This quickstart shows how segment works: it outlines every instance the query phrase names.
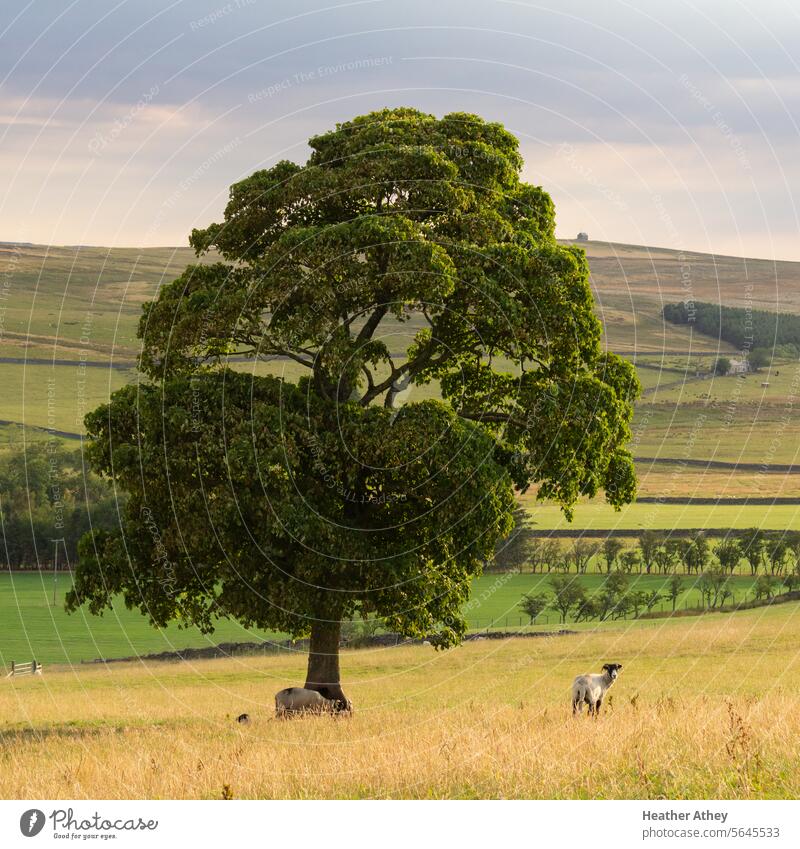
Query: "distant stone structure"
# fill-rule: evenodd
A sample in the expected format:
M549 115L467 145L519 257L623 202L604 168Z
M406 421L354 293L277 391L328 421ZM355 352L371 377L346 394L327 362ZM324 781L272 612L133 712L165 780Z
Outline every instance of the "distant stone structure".
M577 235L576 241L581 242L588 242L588 234L585 232L579 232Z

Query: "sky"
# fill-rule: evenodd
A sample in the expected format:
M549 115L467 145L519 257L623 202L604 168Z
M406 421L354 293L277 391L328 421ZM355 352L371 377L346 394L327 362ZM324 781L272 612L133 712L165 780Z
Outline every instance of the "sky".
M544 187L556 202L558 236L568 238L584 230L592 239L756 257L800 260L797 191L800 181L800 7L788 0L724 0L616 2L612 0L350 0L29 0L0 5L0 241L121 246L185 245L191 229L220 219L230 184L282 159L306 160L308 138L350 118L386 106L409 105L436 115L465 110L505 124L520 140L525 180Z

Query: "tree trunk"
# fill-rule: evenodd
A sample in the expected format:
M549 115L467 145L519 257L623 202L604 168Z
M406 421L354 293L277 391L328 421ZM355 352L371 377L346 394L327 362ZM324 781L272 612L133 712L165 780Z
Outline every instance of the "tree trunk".
M327 698L347 700L340 686L339 646L341 629L341 622L321 621L317 620L312 623L309 651L307 675L305 688L317 691Z

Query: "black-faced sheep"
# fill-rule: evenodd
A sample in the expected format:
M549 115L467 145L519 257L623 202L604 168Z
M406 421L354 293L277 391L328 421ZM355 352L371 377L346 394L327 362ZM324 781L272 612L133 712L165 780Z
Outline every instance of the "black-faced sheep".
M589 715L598 715L606 692L613 684L622 668L622 664L611 663L603 665L601 674L588 673L576 677L572 686L572 703L573 715L582 712L583 704L587 704Z
M324 690L320 691L296 687L291 687L278 692L275 697L276 713L277 717L285 717L308 713L329 713L336 714L352 712L352 707L349 701L339 698L327 698Z

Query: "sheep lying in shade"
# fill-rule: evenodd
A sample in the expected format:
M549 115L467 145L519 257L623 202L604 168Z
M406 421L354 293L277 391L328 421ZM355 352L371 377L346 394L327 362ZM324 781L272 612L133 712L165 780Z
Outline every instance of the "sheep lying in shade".
M319 691L297 687L291 687L278 692L275 697L276 715L282 718L307 713L313 713L317 714L328 713L336 714L352 712L352 707L349 701L338 698L328 698L325 690Z
M603 665L601 674L588 673L576 677L572 686L572 701L573 715L582 712L584 702L588 707L589 715L598 716L606 692L613 684L622 668L622 664L611 663Z

